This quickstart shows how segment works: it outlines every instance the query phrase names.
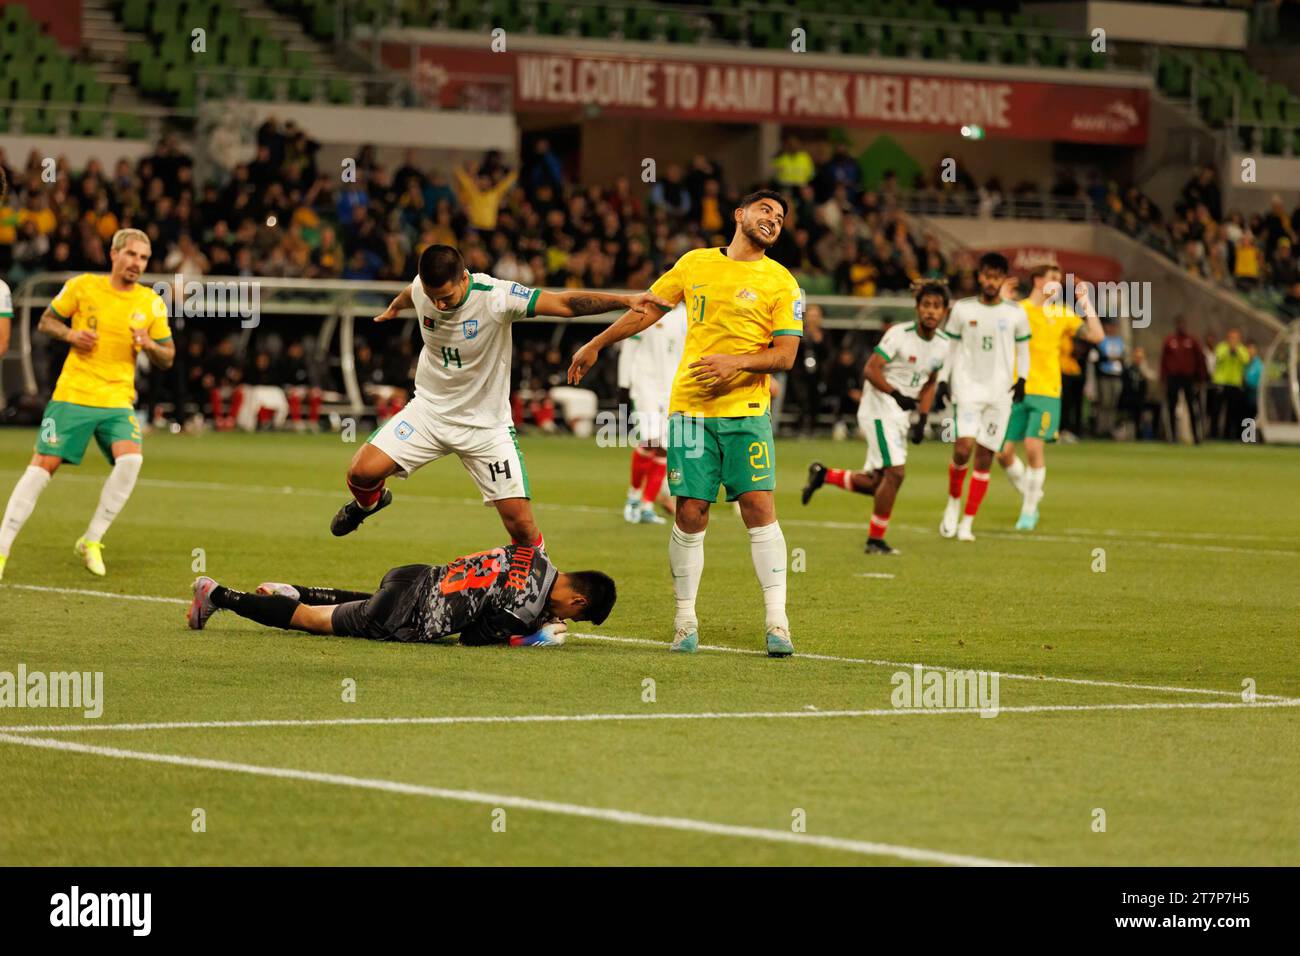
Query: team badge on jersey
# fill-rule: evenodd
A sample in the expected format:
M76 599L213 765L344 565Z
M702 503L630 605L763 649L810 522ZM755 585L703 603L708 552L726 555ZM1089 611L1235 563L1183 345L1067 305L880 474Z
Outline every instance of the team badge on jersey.
M755 292L747 288L742 288L735 293L735 298L745 301L756 301L758 297Z
M467 339L474 339L477 334L479 324L477 319L467 319L462 324L464 337Z
M395 430L395 436L401 440L408 440L414 431L413 426L404 420L399 422Z

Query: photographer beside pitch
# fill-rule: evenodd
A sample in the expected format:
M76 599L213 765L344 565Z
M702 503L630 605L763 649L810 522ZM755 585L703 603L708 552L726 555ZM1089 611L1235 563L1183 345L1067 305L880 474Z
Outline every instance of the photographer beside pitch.
M446 565L413 564L390 569L374 593L279 583L262 583L254 593L235 591L204 575L195 580L188 622L190 629L201 630L217 610L228 610L264 626L381 641L433 643L457 633L465 645L557 646L564 643L566 619L603 623L616 601L615 582L600 571L559 572L540 548L514 544L453 559Z

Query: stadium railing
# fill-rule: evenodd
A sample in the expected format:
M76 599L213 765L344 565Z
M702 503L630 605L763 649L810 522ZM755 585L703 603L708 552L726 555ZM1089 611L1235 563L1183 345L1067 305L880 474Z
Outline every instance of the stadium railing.
M410 74L386 73L372 76L340 71L300 71L281 69L227 68L195 70L194 102L199 105L233 99L278 102L327 102L331 105L383 106L405 108L432 107L472 112L507 113L513 109L513 82L499 75L420 71L418 62ZM452 101L443 96L443 88L450 83L458 93Z
M182 294L170 293L171 317L184 316L188 328L203 332L210 342L238 335L237 355L243 356L258 330L273 330L277 320L319 320L313 328L315 359L321 368L337 371L347 399L340 407L323 409L359 417L373 413L357 378L354 355L360 318L362 327L408 285L401 282L222 276L181 276ZM33 274L13 289L14 325L13 341L21 371L23 395L37 396L54 383L38 381L35 355L45 347L36 343L33 331L42 312L66 281L79 273L66 272ZM808 296L807 304L821 306L825 329L871 333L913 314L913 302L907 297ZM520 327L550 328L556 345L565 329L578 325L599 326L613 321L618 312L567 319L531 320ZM141 276L142 285L176 287L178 275L151 273ZM192 281L203 284L202 310L187 306ZM400 335L414 334L414 312L404 313ZM241 314L241 302L256 301L256 315ZM0 397L11 392L0 378Z

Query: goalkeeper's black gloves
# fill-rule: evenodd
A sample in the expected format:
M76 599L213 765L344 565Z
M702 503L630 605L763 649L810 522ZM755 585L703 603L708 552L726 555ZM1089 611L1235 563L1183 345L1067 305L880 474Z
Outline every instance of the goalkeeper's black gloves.
M1018 378L1011 390L1013 398L1013 402L1018 403L1024 400L1025 392L1025 387L1026 383L1024 378Z
M928 417L923 415L918 421L910 426L908 436L911 443L918 446L923 441Z
M889 393L901 409L908 411L913 411L918 407L916 399L907 396L896 390Z
M943 408L950 393L949 383L945 380L939 382L936 388L931 408L934 412Z

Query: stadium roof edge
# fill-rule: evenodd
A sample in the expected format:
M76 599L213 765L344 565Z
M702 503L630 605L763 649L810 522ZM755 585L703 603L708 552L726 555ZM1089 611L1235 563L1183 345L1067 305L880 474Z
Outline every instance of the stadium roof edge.
M1142 70L1083 70L922 60L823 53L813 54L682 44L595 40L587 38L510 34L508 49L513 52L632 56L725 63L818 68L1009 81L1154 90L1154 77ZM478 32L401 28L377 31L378 41L403 46L411 45L486 49L487 37ZM364 43L372 38L371 33L358 30L354 38Z

